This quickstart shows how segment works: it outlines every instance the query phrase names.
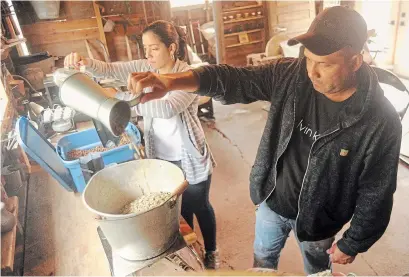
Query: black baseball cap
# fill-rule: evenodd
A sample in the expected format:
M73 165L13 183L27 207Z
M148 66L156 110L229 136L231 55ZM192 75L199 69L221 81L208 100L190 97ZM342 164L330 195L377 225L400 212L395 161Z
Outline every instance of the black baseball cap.
M338 51L347 46L351 47L358 52L362 51L364 45L367 38L367 26L365 21L361 15L354 10L347 7L339 6L328 8L318 14L311 24L307 32L289 40L288 45L292 46L301 43L311 52L319 56L325 56Z

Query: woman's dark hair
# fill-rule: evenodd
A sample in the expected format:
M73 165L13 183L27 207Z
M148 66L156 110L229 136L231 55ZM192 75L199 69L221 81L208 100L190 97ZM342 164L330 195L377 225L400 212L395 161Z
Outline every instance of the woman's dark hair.
M179 27L175 26L171 23L163 20L159 20L154 22L149 25L143 30L143 34L144 34L150 31L157 35L162 42L168 47L175 42L176 46L175 58L182 60L184 60L186 55L186 35L183 29Z

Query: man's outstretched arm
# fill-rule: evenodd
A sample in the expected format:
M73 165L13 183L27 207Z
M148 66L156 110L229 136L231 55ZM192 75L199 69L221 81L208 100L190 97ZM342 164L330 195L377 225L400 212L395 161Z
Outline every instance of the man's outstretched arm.
M151 87L153 91L145 95L141 98L142 103L163 97L169 91L180 90L205 96L213 97L216 100L220 101L224 104L245 103L251 103L259 100L266 101L271 101L275 92L283 79L282 76L284 72L291 73L287 69L291 66L295 66L295 59L283 59L267 65L251 67L244 67L240 68L227 65L213 65L205 66L185 72L170 74L158 74L150 72L138 73L132 73L128 81L128 87L132 93L139 94L144 88Z

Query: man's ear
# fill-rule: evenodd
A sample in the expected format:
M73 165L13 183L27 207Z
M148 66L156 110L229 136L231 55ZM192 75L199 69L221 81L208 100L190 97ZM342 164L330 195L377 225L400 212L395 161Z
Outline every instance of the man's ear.
M353 72L359 71L357 70L362 66L363 60L363 55L359 53L360 54L357 54L353 55L350 61L350 65Z

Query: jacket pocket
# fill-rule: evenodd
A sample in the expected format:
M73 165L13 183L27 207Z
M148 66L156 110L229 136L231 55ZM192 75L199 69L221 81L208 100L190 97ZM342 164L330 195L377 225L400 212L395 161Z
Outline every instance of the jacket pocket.
M208 156L208 147L209 147L206 141L205 142L204 148L204 152L202 155L200 152L195 146L192 141L186 129L186 127L183 123L180 115L177 121L178 127L180 131L181 139L184 147L188 152L191 155L195 158L203 158Z

